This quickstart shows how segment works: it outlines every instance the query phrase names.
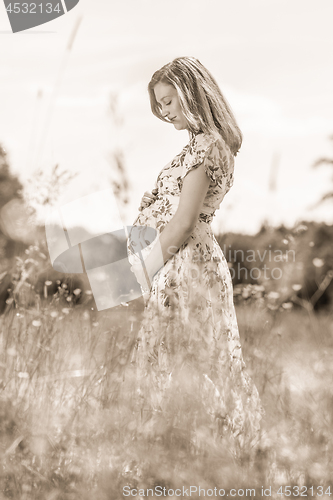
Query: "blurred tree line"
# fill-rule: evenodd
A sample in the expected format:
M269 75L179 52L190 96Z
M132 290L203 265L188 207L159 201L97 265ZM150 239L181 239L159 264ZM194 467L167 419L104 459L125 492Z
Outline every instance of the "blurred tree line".
M24 247L21 242L15 241L6 235L1 222L1 210L7 203L13 199L22 199L22 191L23 187L17 176L10 171L10 167L7 156L7 152L0 142L0 259L1 263L0 270L13 255L21 251Z
M278 293L285 302L292 296L294 301L302 305L308 303L315 308L333 307L333 225L304 221L289 229L283 225L275 228L264 223L256 235L229 233L215 236L228 262L234 286L243 285L254 285L264 287L266 293ZM22 199L23 188L17 176L11 173L6 151L0 143L0 288L2 278L9 269L17 255L22 255L29 245L19 241L15 241L7 235L2 223L1 210L9 202L14 199ZM121 206L128 202L128 184L123 159L118 150L110 157L117 166L115 170L119 180L110 180ZM48 272L39 278L45 280L58 280L61 273L55 272L49 262ZM313 166L328 164L333 165L333 158L320 158ZM320 203L333 198L333 192L329 191L321 198ZM40 246L43 252L48 253L45 238L41 236Z

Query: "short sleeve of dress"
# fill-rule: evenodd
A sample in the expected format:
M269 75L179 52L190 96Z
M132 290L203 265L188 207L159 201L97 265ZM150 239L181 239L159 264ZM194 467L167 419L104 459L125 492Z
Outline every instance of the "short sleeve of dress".
M213 136L205 134L198 134L190 143L189 148L184 158L181 179L185 177L187 173L196 168L203 163L207 175L210 179L212 185L222 187L227 180L230 189L233 179L233 157L229 149L225 144L222 138L218 139Z

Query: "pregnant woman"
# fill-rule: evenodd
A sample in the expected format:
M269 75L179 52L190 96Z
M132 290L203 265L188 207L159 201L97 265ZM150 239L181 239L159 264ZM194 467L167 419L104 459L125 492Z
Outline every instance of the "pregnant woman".
M141 226L143 233L148 226L157 230L157 238L142 252L144 262L138 256L135 238L129 235L128 252L133 271L143 290L145 306L133 357L139 389L141 414L145 420L160 422L158 418L193 432L193 441L197 439L199 427L208 426L217 439L226 439L235 454L240 450L253 449L259 441L260 421L264 413L256 387L248 374L243 360L233 298L232 280L225 257L213 234L211 222L224 197L233 185L234 175L234 158L241 147L242 135L231 110L210 72L194 57L181 57L164 66L153 75L148 87L152 112L158 118L173 125L176 130L188 130L190 142L159 173L152 193L145 192L138 216L132 225L137 229Z

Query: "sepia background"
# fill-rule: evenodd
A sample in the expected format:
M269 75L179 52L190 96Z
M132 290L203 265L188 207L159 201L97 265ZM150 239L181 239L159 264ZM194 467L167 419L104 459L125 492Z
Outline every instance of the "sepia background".
M328 203L314 207L331 182L331 170L328 165L314 170L311 165L319 158L332 156L332 143L329 138L333 131L332 102L333 67L330 63L333 45L330 23L333 7L329 0L309 1L255 1L238 0L234 2L210 0L206 3L184 0L165 3L146 0L119 2L81 0L74 10L52 22L24 32L11 34L4 9L0 18L1 44L0 64L1 80L1 140L9 155L12 169L25 182L38 167L48 172L57 162L62 169L79 173L72 188L78 194L107 188L115 173L110 156L115 149L121 149L129 183L129 200L125 217L128 225L134 220L143 192L151 188L161 168L173 158L188 141L188 134L160 121L152 115L148 98L147 85L153 72L176 57L188 55L198 58L214 75L234 112L244 136L243 146L236 160L234 186L217 213L213 225L216 231L240 231L252 234L258 230L263 220L290 225L301 219L323 220L332 223L332 206ZM114 118L115 99L118 117L117 127Z

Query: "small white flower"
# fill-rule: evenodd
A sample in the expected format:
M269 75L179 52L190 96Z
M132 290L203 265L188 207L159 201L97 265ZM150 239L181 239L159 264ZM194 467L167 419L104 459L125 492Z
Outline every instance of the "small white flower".
M312 247L316 244L312 241L310 243L309 241L309 246Z
M63 308L62 311L64 314L69 314L70 311L69 308Z
M293 283L292 288L294 291L298 291L302 289L302 285L300 284L294 284Z
M272 291L267 294L267 298L270 299L275 300L279 298L280 296L279 292Z
M75 295L79 295L81 293L81 289L79 288L78 288L74 290L73 293Z
M88 295L92 295L92 291L90 290L88 290L84 292Z
M324 261L322 259L318 258L314 258L312 262L315 267L319 268L324 266Z
M52 281L48 280L46 282L45 280L45 285L48 286L50 286L52 283Z
M32 325L36 327L40 327L42 323L41 322L40 320L33 320L32 323Z
M58 312L56 311L52 311L50 314L51 317L56 318L58 316Z
M283 239L282 241L286 246L289 242L288 239Z
M294 308L293 307L293 303L291 302L286 302L282 304L283 309L287 309L286 310Z
M276 310L278 309L278 305L268 304L267 303L267 308L271 310Z
M308 227L303 224L298 225L295 229L295 233L299 234L304 232L308 230Z

